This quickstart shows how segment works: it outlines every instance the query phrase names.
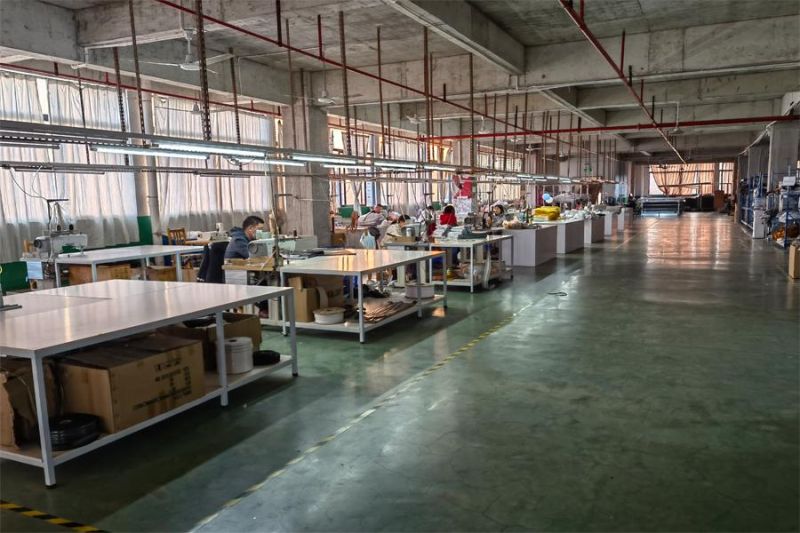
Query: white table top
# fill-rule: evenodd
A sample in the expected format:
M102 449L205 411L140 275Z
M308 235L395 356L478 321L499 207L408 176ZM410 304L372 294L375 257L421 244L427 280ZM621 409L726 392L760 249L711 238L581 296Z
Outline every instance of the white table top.
M293 274L340 275L338 276L363 274L424 261L440 256L443 252L427 251L375 250L357 250L355 255L341 256L327 256L312 258L286 265L280 268L281 273Z
M512 235L490 235L485 238L475 239L441 240L430 244L434 248L467 248L485 244L491 244L495 242L511 239Z
M584 222L585 218L581 218L579 219L560 220L552 221L539 221L535 222L536 224L553 226L564 225L577 222Z
M130 261L139 259L189 253L202 253L203 248L199 246L165 245L144 245L126 247L102 249L86 251L82 254L78 253L60 254L54 262L64 264L81 264L86 265L124 261Z
M187 319L266 299L291 294L292 288L255 286L126 280L110 280L96 283L7 296L6 303L23 305L21 309L0 313L0 354L24 357L42 357L153 329Z

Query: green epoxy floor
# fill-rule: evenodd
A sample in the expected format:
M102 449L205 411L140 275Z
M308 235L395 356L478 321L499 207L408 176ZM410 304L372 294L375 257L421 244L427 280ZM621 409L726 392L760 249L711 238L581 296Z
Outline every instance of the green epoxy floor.
M371 334L364 346L349 336L300 335L301 377L295 380L281 374L234 392L228 409L210 403L58 468L59 487L44 490L40 470L4 461L0 470L2 499L114 531L186 531L213 514L201 531L510 531L798 531L800 450L800 283L787 281L782 251L749 239L727 216L687 215L679 219L639 220L622 236L535 269L518 270L514 281L482 294L451 291L449 309L417 322L413 317ZM4 531L61 531L65 530L2 510L0 528ZM233 506L223 509L227 501L276 472L282 472ZM366 411L368 415L310 454L304 452ZM455 358L447 356L500 323L504 326ZM269 335L271 347L285 342L279 335ZM440 361L447 362L431 374L424 372Z

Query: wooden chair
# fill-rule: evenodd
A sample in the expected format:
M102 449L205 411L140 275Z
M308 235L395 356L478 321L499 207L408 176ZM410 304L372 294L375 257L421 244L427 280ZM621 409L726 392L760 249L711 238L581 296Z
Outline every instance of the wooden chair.
M172 245L185 245L187 240L187 233L184 227L177 229L168 229L168 243Z

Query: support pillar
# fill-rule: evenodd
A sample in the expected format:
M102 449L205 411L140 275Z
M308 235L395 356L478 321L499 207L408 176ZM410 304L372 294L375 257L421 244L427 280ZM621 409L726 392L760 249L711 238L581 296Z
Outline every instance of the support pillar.
M307 166L312 177L291 175L292 167L287 167L283 201L278 203L286 207L286 223L282 229L284 233L289 234L296 230L299 235L316 235L320 246L331 246L330 183L327 171L320 164L312 163ZM329 153L327 114L322 108L310 105L299 99L295 104L295 114L297 149L304 149L319 153ZM284 120L284 147L291 148L292 130L293 125L291 120ZM301 106L306 106L308 147L305 146L303 115ZM292 115L284 113L284 117Z
M143 243L149 243L156 242L160 244L160 238L163 230L161 226L157 177L156 172L136 172L134 184L136 196L137 213L140 230L149 227L151 231L151 235L144 235L140 233L139 240ZM142 133L136 91L128 91L127 95L129 111L131 115L129 122L131 130L135 133L153 134L154 128L154 121L152 111L151 93L143 92L142 108L144 115L144 125L146 131ZM132 165L153 167L156 163L153 157L134 155L129 157ZM149 88L149 84L143 81L143 88ZM146 220L149 224L144 223Z
M774 123L770 128L770 139L768 161L768 189L772 190L781 183L784 176L795 173L798 159L798 145L800 141L800 124L793 122Z

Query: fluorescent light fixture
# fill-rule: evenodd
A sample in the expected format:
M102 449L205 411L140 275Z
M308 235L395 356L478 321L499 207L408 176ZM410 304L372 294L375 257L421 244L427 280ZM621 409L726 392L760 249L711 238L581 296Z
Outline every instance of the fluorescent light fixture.
M351 158L345 158L333 156L323 156L300 154L293 154L291 159L302 161L334 164L347 165L354 165L358 163L357 159Z
M207 154L211 153L216 154L231 155L245 157L258 157L263 158L265 155L265 150L260 150L222 147L211 145L206 145L168 141L157 143L158 148L168 150L175 150Z
M378 167L385 168L415 169L417 168L417 164L413 162L403 161L379 160L373 160L373 165Z
M539 182L546 182L549 180L545 177L536 177L535 176L534 181Z
M58 150L61 148L61 144L56 142L36 141L14 140L0 140L0 147L8 147L31 148Z
M443 165L431 164L423 164L423 168L426 170L442 171L455 172L457 167Z
M572 183L572 180L569 178L559 178L558 181L562 183Z
M60 169L47 166L46 167L20 166L13 166L11 167L15 172L26 173L37 173L41 172L50 173L78 174L95 175L104 175L106 171L91 169L74 169L68 168Z
M208 159L208 153L204 154L189 152L175 151L129 146L93 145L92 144L91 149L101 153L108 153L149 156L172 157L192 159L199 159L204 160Z
M285 159L253 159L255 160L242 161L238 161L239 164L246 165L250 164L263 165L278 165L298 167L303 167L307 163Z
M368 165L323 165L323 168L329 169L340 170L373 170L373 167Z
M518 178L527 179L532 179L533 177L532 175L528 174L518 174L517 176Z

